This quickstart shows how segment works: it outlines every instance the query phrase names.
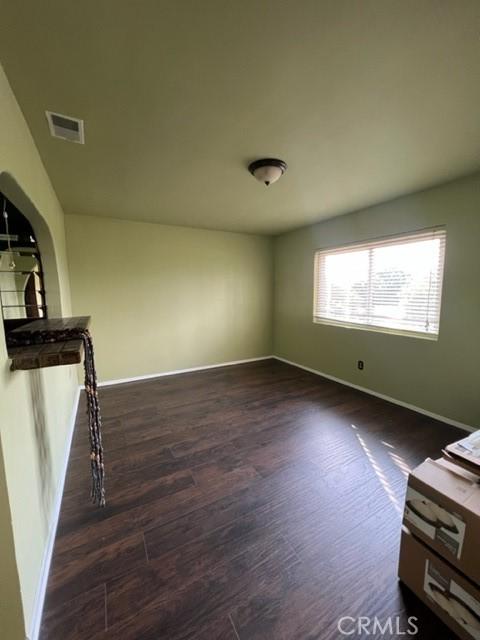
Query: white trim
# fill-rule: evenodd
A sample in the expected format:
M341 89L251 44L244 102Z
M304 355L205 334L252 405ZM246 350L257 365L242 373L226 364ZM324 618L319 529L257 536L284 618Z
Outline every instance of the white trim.
M229 366L270 359L276 357L272 355L258 357L234 361L230 361L216 364L195 367L183 369L173 370L165 372L144 375L127 378L109 380L98 383L98 387L110 386L127 383L181 374Z
M288 364L299 368L333 381L387 401L432 418L458 428L471 432L478 430L474 427L444 416L439 415L416 406L399 400L372 390L325 373L320 371L300 364L286 359L282 357L274 355L273 358Z
M433 341L438 341L438 331L435 333L420 332L398 329L394 329L386 327L343 321L321 317L317 317L313 316L313 324L323 324L323 325L339 327L347 329L367 331L379 333L383 333L391 335L415 338Z
M76 390L68 429L67 444L64 454L64 458L52 513L52 521L45 550L37 588L29 634L26 640L38 640L50 567L61 505L76 417L82 387L79 386ZM159 373L101 382L98 386L106 386L138 381L186 373L271 359L275 359L317 375L393 403L448 424L469 431L476 431L474 427L446 417L439 415L372 390L278 356L274 355L246 359Z
M49 573L59 517L65 482L70 452L73 436L80 395L81 387L77 386L75 393L74 400L71 414L68 426L67 440L65 448L63 461L51 516L51 522L43 557L39 580L37 587L29 633L26 640L38 640L40 629L46 592Z

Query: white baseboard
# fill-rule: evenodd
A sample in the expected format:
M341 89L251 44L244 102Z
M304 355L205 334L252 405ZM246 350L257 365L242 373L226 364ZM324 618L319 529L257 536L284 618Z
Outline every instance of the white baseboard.
M395 404L403 407L458 428L471 432L475 431L476 428L453 419L442 416L386 395L333 376L312 368L300 364L275 355L274 354L273 358L288 364L307 371L333 381L352 388Z
M201 366L184 369L173 370L165 372L138 376L128 378L109 380L98 383L99 387L109 386L145 380L168 376L205 370L248 363L258 361L270 359L275 357L272 355L265 356L233 361L224 362L216 364Z
M36 593L29 633L26 640L38 640L40 629L47 586L49 573L61 506L69 458L75 423L81 391L81 387L78 386L75 392L73 405L68 427L67 440L61 469L51 516L51 523L42 562L39 580Z
M38 640L49 573L61 505L76 417L82 387L79 386L76 390L68 429L67 444L52 512L52 521L43 558L39 581L36 594L29 635L26 640ZM333 381L414 411L448 424L469 431L475 431L474 427L440 415L361 386L275 355L226 362L215 364L127 378L101 382L98 386L108 386L151 379L155 378L242 364L274 358L285 363L307 371Z
M69 457L80 396L83 385L76 388L72 410L68 427L67 439L62 466L51 517L51 524L42 561L29 632L26 640L38 640L51 562L65 483ZM274 358L272 356L261 357L227 362L217 364L172 371L123 379L102 382L97 386L105 386L138 381L190 372L240 364Z
M386 395L325 373L279 356L273 355L232 361L215 364L176 370L127 378L103 381L98 384L99 387L110 386L127 383L192 372L259 361L273 358L299 368L333 381L387 401L461 429L471 432L476 431L475 427L435 413Z

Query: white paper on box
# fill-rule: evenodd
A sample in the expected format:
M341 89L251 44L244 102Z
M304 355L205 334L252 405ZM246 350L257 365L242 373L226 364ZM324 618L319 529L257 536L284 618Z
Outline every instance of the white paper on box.
M468 452L472 456L480 458L480 431L476 431L467 437L461 440L456 443L456 447L460 449Z
M438 542L444 546L446 550L460 560L465 536L466 525L459 515L446 510L439 505L408 485L407 490L405 508L405 519L413 524L418 529L424 532L429 538ZM448 522L444 521L448 518Z
M476 640L480 640L480 602L473 597L452 579L443 574L440 568L427 559L425 565L424 590L428 597L438 605L464 629L469 634Z

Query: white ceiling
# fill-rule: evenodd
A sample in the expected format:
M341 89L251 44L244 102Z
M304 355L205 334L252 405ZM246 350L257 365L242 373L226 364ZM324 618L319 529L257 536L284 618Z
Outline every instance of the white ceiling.
M248 232L277 233L458 177L480 168L480 4L479 0L145 0L87 0L79 2L25 0L2 4L0 56L65 212ZM50 138L44 113L46 109L85 119L86 145L82 146ZM249 161L264 156L279 156L290 165L285 177L267 189L253 179L245 169Z

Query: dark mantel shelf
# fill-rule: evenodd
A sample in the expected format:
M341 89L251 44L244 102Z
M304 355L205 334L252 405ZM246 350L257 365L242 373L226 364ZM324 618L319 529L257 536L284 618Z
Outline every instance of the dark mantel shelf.
M84 329L88 327L90 316L77 317L44 319L35 320L19 327L10 332L15 341L21 340L24 344L17 346L8 345L8 355L11 360L11 370L29 370L47 367L77 364L83 360L83 342L78 338L60 341L41 342L41 332L47 331L52 333L66 331L70 329Z

